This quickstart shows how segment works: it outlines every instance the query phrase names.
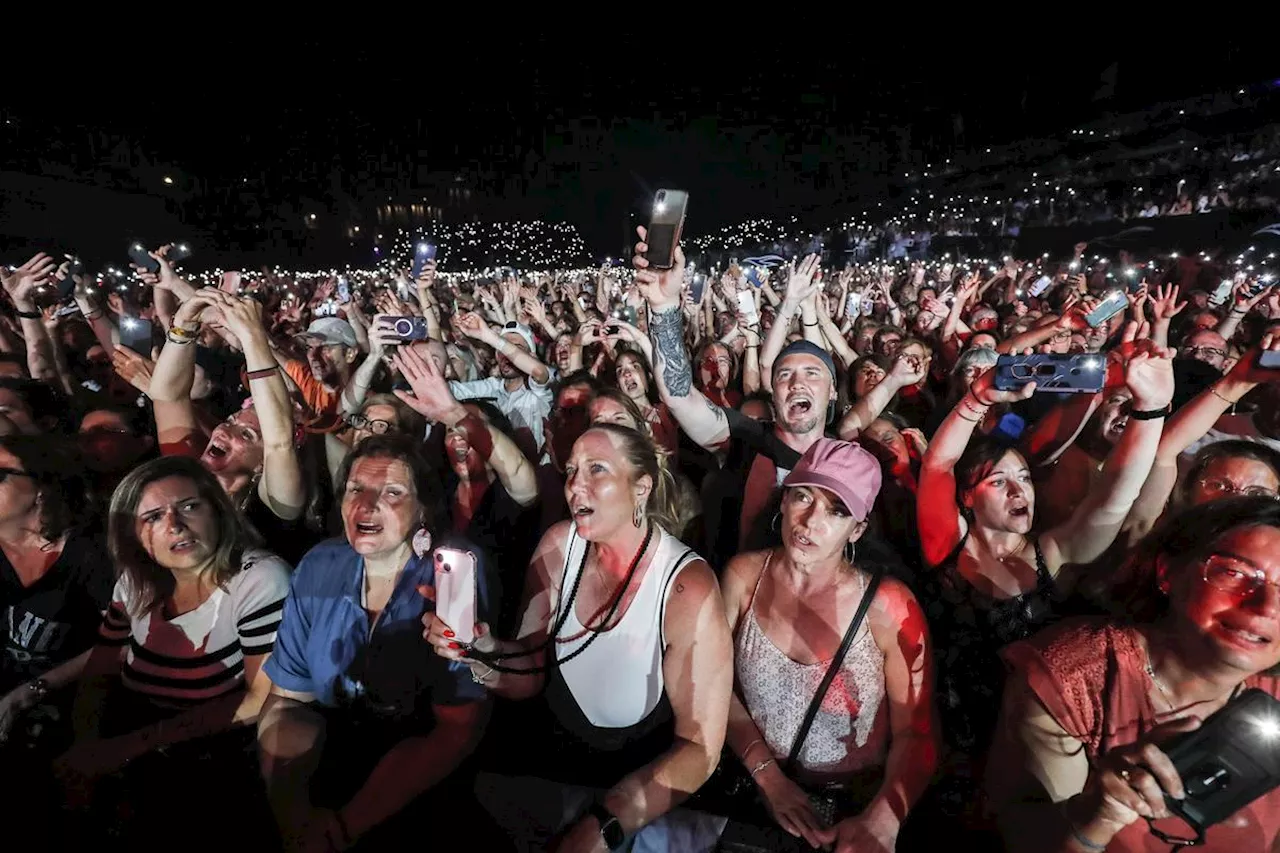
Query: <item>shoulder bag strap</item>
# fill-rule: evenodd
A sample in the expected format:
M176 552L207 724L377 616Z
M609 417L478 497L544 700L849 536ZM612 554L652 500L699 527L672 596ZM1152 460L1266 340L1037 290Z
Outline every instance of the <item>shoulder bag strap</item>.
M878 566L874 570L865 590L860 604L851 621L840 646L829 666L804 716L782 769L788 775L797 761L805 740L818 711L831 684L840 669L855 636L871 604L883 576L883 568Z

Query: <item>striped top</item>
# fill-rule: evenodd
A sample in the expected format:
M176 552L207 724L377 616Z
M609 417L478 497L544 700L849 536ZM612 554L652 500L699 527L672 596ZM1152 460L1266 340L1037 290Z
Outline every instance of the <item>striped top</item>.
M244 656L268 654L272 651L290 581L290 568L280 557L263 550L251 550L244 553L242 568L223 588L217 588L197 609L168 620L159 607L150 613L140 613L141 601L124 574L118 579L98 636L101 645L128 646L122 673L123 686L168 705L191 706L234 691L244 686Z

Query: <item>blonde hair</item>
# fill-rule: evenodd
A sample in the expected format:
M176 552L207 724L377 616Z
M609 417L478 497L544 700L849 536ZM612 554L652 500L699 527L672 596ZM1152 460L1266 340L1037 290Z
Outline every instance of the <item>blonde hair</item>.
M682 534L682 525L677 482L669 463L668 454L656 445L652 437L634 429L613 423L600 423L591 426L587 431L599 430L620 438L625 457L636 471L636 479L644 475L649 475L653 485L646 502L645 514L665 530L675 535Z

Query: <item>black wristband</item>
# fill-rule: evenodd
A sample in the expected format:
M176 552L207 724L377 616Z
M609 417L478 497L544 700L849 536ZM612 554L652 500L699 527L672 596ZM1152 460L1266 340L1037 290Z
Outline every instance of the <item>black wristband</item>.
M820 325L820 323L816 321L813 323L806 323L802 321L802 325L806 327L815 327Z
M1150 410L1136 410L1129 413L1129 419L1134 420L1153 420L1169 416L1172 412L1173 408L1171 403L1162 408Z
M25 319L37 320L42 319L42 314L38 311L27 311L15 310L16 315L20 318Z
M588 814L595 817L600 827L601 837L610 851L619 850L626 840L625 834L616 816L609 812L601 802L593 802L588 810Z

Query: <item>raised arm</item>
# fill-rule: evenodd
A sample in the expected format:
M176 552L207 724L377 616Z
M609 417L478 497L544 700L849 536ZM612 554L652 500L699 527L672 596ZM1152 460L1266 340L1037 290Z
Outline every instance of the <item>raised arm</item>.
M457 326L469 337L486 344L509 359L515 367L539 385L546 385L550 379L550 370L534 354L510 342L492 330L478 315L471 313L464 313L457 318Z
M817 335L816 344L825 348L817 324L816 311L811 311L807 320L802 307L817 293L821 286L814 278L818 265L816 255L810 255L798 263L793 259L785 287L785 295L776 312L774 322L766 336L760 355L762 377L767 380L771 377L773 363L786 344L786 339L797 313L801 313L801 323L814 323L812 329ZM812 339L806 333L806 339Z
M936 567L950 555L961 541L965 531L956 498L956 479L954 470L975 431L985 418L990 406L1003 402L1013 402L1029 398L1036 388L1034 383L1027 384L1018 391L999 391L993 387L994 369L988 369L974 381L969 391L953 408L930 441L922 461L917 494L917 511L923 556L926 566Z
M1129 353L1124 368L1125 382L1133 396L1133 411L1122 435L1106 459L1101 478L1070 520L1043 535L1040 539L1051 574L1057 574L1064 565L1088 563L1100 556L1115 540L1151 469L1164 424L1164 414L1137 418L1133 414L1161 412L1169 407L1174 387L1172 352L1148 342ZM1069 587L1074 577L1059 578L1059 586Z
M58 372L55 364L52 343L40 312L35 303L36 289L53 278L57 268L53 259L44 253L39 253L11 273L0 272L0 280L11 299L19 319L22 334L26 347L28 371L31 378L58 386Z
M649 247L644 243L645 229L641 226L638 230L641 242L637 243L633 260L636 270L636 281L649 306L649 333L654 353L654 376L661 398L684 431L698 444L713 452L729 439L728 421L723 411L693 386L689 354L684 344L681 293L685 263L683 251L677 246L675 264L670 271L651 270L644 254Z
M384 355L390 347L403 343L393 329L393 321L383 314L376 314L372 320L368 333L368 354L352 374L340 397L339 415L346 415L358 412L362 407L369 388L375 377Z
M881 382L862 398L856 401L840 422L838 432L843 440L852 441L881 414L886 406L901 389L921 381L924 377L924 366L912 363L909 359L898 357L894 362L890 371Z

